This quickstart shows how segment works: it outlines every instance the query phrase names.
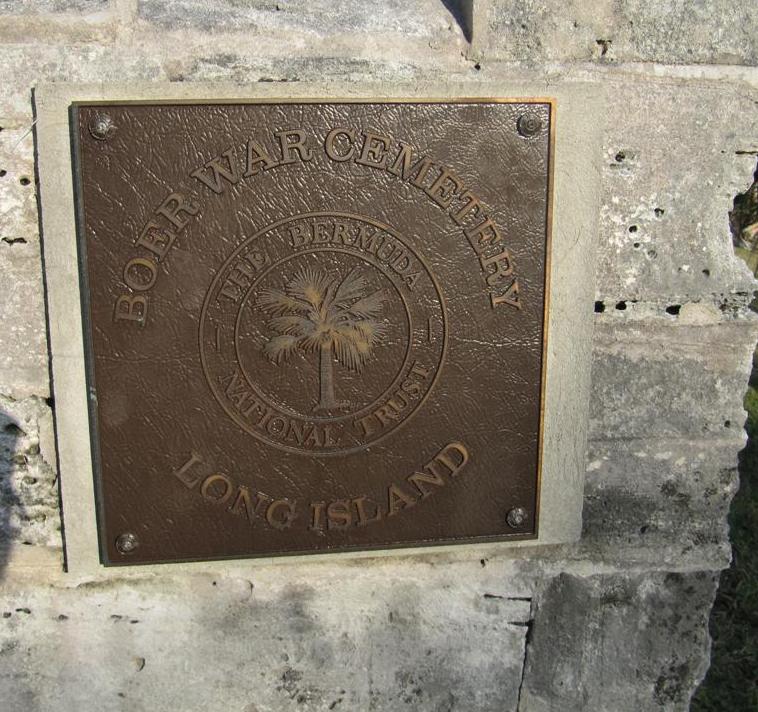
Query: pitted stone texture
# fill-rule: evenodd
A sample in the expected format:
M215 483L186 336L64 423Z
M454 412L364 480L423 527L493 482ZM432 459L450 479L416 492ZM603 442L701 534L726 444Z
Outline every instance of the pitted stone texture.
M749 187L756 164L754 138L758 133L758 91L744 86L708 82L636 81L623 82L613 78L607 83L610 117L607 121L596 292L599 300L662 300L664 304L707 295L718 301L724 293L742 292L747 304L755 284L745 264L734 256L728 219L734 196Z
M583 514L583 533L575 558L615 564L625 561L630 566L685 568L695 569L727 567L731 561L727 522L729 506L738 486L737 457L739 424L730 427L731 439L672 440L664 439L590 442Z
M475 24L477 12L486 13L482 36L474 36L478 51L488 58L529 61L559 61L652 62L682 64L699 63L755 65L758 61L758 22L750 6L738 0L693 3L680 0L662 3L658 0L601 0L597 2L571 2L558 5L541 0L514 0L481 2L477 0L474 6Z
M443 582L433 573L430 581L382 578L370 569L357 567L348 578L336 579L324 568L306 581L294 569L274 583L210 577L159 578L140 582L92 583L73 588L8 589L0 595L0 615L10 614L0 625L0 693L9 710L74 712L84 709L165 711L254 710L258 712L356 710L436 712L440 710L516 711L529 601L485 598L468 582ZM45 684L53 664L56 684Z
M39 43L99 43L108 44L113 41L117 28L114 6L119 4L119 0L0 0L0 43L12 45L17 44L27 45Z
M211 52L201 56L183 57L179 54L165 60L163 67L172 81L178 78L199 81L229 80L242 82L252 76L252 81L267 82L308 82L339 77L348 82L364 82L392 76L399 82L407 82L424 77L426 71L416 63L403 57L390 57L380 60L368 58L321 57L284 59L233 53Z
M0 134L0 238L6 245L22 239L28 242L38 242L38 225L34 178L33 138L31 128L4 127Z
M318 82L329 81L352 82L411 82L417 80L438 80L441 72L451 81L464 81L480 76L463 57L457 48L445 45L438 50L432 49L426 40L411 48L401 42L402 52L394 42L367 42L365 37L355 39L356 46L342 46L339 39L331 40L325 53L323 38L314 38L314 47L293 56L291 42L270 39L270 46L264 46L267 39L254 43L208 41L207 34L195 39L183 35L175 42L167 42L162 34L151 38L138 32L132 44L111 46L92 44L87 46L46 44L8 45L3 48L5 69L0 89L0 116L4 126L30 127L32 122L32 89L40 82L72 82L87 83L129 81L231 81L241 83L240 95L244 95L248 84L258 82Z
M0 342L0 393L19 399L35 395L45 398L49 393L49 378L47 362L46 332L39 244L35 242L16 242L10 243L0 240L0 270L4 283L4 302L0 314L0 330L5 336Z
M32 127L32 89L40 82L112 82L126 80L165 80L166 76L155 56L160 53L153 48L151 53L143 55L130 48L116 48L95 44L87 46L36 43L25 45L7 45L3 47L4 70L3 80L0 84L0 117L3 117L4 126L12 125L26 130Z
M53 433L52 414L45 402L37 398L29 398L22 401L16 401L0 396L0 550L12 543L53 547L61 547L57 479L54 469Z
M0 133L0 272L4 280L4 303L0 315L0 330L7 336L0 341L0 394L5 394L17 399L35 395L48 396L49 386L41 262L34 177L33 152L33 138L29 128L4 128Z
M242 3L235 0L221 0L210 4L200 0L138 0L138 17L164 31L186 30L213 33L224 31L241 32L251 35L284 31L294 39L299 33L323 35L361 33L379 38L391 34L431 37L437 32L447 31L453 19L442 3L435 0L423 0L414 3L392 0L378 4L369 4L343 0L253 0Z
M564 574L554 579L536 600L533 634L529 648L519 710L531 712L635 712L646 711L686 712L690 696L707 669L708 651L707 619L717 584L717 574L700 572L686 575L661 572L634 576L594 576L582 578Z
M239 2L230 0L210 4L200 0L140 0L133 39L137 50L148 56L159 46L173 46L173 51L164 55L170 78L212 79L221 77L248 82L257 79L319 81L332 76L354 80L355 66L371 64L372 72L361 71L363 79L397 81L407 75L406 65L416 67L434 63L454 69L470 68L463 57L468 46L456 21L444 3L434 0L405 3L398 0L371 4L340 0L336 2L299 0ZM318 64L332 65L336 71L318 72ZM390 68L401 68L399 74Z
M590 415L590 439L638 439L643 440L721 438L740 429L745 417L742 401L751 365L757 331L755 319L749 318L712 323L708 325L681 325L675 317L639 320L613 316L598 319L595 330Z
M109 0L0 0L0 14L33 14L37 15L45 13L56 14L62 13L81 14L87 14L105 10L110 4Z

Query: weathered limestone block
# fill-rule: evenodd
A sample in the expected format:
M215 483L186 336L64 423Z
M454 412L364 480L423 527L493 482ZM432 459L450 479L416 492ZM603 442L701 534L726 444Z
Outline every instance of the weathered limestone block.
M476 1L474 7L475 23L477 11L486 13L481 36L474 39L484 57L536 62L547 61L598 60L608 62L702 63L755 65L758 61L758 22L750 7L738 0L694 3L684 1L632 0L589 2L574 2L557 5L543 0L491 0L484 2Z
M113 40L116 30L114 7L119 0L0 0L0 42L9 44L24 43L34 43L42 41L79 43L88 42L102 42L107 43Z
M3 307L0 311L0 329L5 336L0 342L0 393L17 398L24 398L32 395L47 396L49 389L41 264L34 179L33 152L33 139L29 129L4 127L0 134L0 272L3 282Z
M598 319L595 330L590 421L590 437L594 439L637 439L649 441L664 438L700 439L706 437L722 438L735 433L735 457L742 441L741 430L745 415L742 402L756 337L756 321L751 318L719 321L694 325L682 323L683 319L674 317L642 320L612 316Z
M583 514L583 534L575 557L619 565L696 569L727 567L730 561L727 521L728 509L738 485L735 438L721 440L710 439L680 440L669 439L598 441L590 442Z
M39 15L44 14L79 14L99 12L108 7L110 0L1 0L0 5L0 14L4 15L25 14Z
M724 83L611 79L608 83L609 112L604 149L603 189L596 290L599 300L606 300L608 309L620 300L659 300L666 305L705 295L720 303L725 292L742 292L745 304L755 284L745 265L734 257L728 219L734 196L748 188L756 165L756 156L749 153L758 132L757 89Z
M448 65L452 70L472 69L463 56L468 46L456 20L444 3L434 0L406 3L398 1L370 4L341 0L337 2L296 0L237 2L230 0L209 4L200 0L139 0L133 41L146 54L167 42L176 49L166 58L166 71L170 78L207 80L222 77L234 80L304 81L319 80L332 76L345 79L396 80L409 75L409 68L427 64L430 72Z
M362 33L369 36L384 36L396 34L431 38L438 32L447 31L453 19L443 4L435 0L423 0L411 4L398 0L392 0L379 4L358 3L347 0L254 0L242 3L230 0L208 3L201 0L138 0L138 18L164 31L187 30L200 33L245 32L248 36L284 31L294 38L301 33L326 36L353 33Z
M10 242L0 239L0 273L3 279L3 307L0 311L0 330L5 336L0 342L0 393L19 399L34 395L45 397L49 395L49 377L48 372L45 322L40 253L38 243L17 241L16 237Z
M185 712L226 709L253 712L281 712L285 710L372 710L394 712L404 709L427 712L442 710L515 711L521 674L529 601L485 598L468 583L410 581L379 577L369 569L356 568L348 579L317 575L305 584L294 570L275 583L205 576L84 584L74 588L7 588L0 596L0 656L0 686L7 709L72 712L83 709ZM51 665L55 665L55 683L50 683Z
M33 138L31 127L20 127L5 125L0 132L0 238L6 245L19 241L38 242L38 227L34 169Z
M339 77L350 82L367 82L395 77L397 81L411 81L425 77L425 70L412 60L400 54L396 57L390 56L385 59L336 57L332 56L298 57L285 58L233 53L210 52L200 55L187 56L177 55L165 59L163 69L170 80L213 81L229 80L242 83L247 80L265 82L310 82Z
M156 57L162 51L169 53L169 48L151 47L150 52L143 54L129 47L114 48L102 43L94 43L87 45L46 43L38 42L21 45L6 44L3 48L4 63L3 80L0 84L0 116L7 126L9 120L14 125L28 130L32 125L33 88L41 81L62 82L113 82L127 79L138 80L157 80L166 78Z
M699 572L685 575L659 572L642 575L591 576L584 578L563 574L554 579L536 600L532 636L528 651L519 710L523 712L620 712L687 711L692 691L707 669L707 620L717 584L717 575L711 572Z
M38 398L28 398L19 402L0 395L0 550L13 543L53 547L61 547L61 540L57 480L55 469L52 412L44 401ZM2 578L2 555L0 555L0 578Z

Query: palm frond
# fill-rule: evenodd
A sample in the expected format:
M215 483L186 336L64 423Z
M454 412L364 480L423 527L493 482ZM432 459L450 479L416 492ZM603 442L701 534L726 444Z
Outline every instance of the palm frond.
M342 279L329 278L326 272L310 267L304 267L297 272L282 291L275 289L262 290L256 303L270 316L266 324L276 334L264 346L264 354L276 364L286 360L298 349L306 353L312 353L331 345L339 362L351 371L360 373L374 346L385 333L385 325L377 319L382 310L384 299L382 289L363 297L367 286L367 280L355 268Z
M310 267L304 267L299 270L287 284L286 289L289 296L296 299L304 301L311 305L314 309L319 310L326 296L330 281L326 274L320 270L316 270Z
M348 369L355 372L360 372L364 364L367 352L364 354L352 334L337 331L333 335L333 345L335 354L339 362Z
M372 319L378 316L381 312L384 300L384 296L381 290L380 290L368 296L360 299L345 309L352 316L362 319Z
M346 308L352 300L357 299L361 296L366 286L366 279L358 272L354 269L339 283L334 299L334 303L342 308Z
M354 328L360 332L362 337L372 346L383 337L386 331L386 327L384 323L368 319L364 319L356 322L355 321Z
M282 315L288 313L305 313L309 310L309 305L279 290L273 289L264 289L258 296L257 303L263 310L273 315Z
M278 364L287 359L297 350L300 340L298 337L291 335L277 335L268 340L264 346L264 354L273 362Z
M302 350L307 353L311 353L315 351L330 338L328 332L319 330L315 330L303 337L300 341L299 345Z
M298 315L291 314L272 317L267 323L272 329L280 334L292 335L298 337L304 337L312 334L316 327L314 323L309 319Z
M367 321L360 326L356 324L346 325L333 330L333 342L338 361L351 370L360 372L363 366L370 355L375 341L382 326L377 324L370 325Z

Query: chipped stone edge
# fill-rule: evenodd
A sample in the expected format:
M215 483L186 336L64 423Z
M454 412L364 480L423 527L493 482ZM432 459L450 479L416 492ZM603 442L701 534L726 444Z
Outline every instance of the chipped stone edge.
M250 559L243 563L256 568L272 563L404 556L450 552L475 558L497 554L524 558L535 556L535 546L576 541L580 534L588 418L595 267L600 189L599 159L603 126L602 87L595 83L546 80L459 84L412 83L402 84L324 84L270 85L130 83L98 84L44 84L36 89L38 160L52 376L56 402L56 424L68 572L76 575L115 579L127 573L123 567L104 567L100 564L90 445L80 300L69 121L71 102L148 101L196 102L319 99L437 98L448 99L469 97L554 98L557 106L552 233L551 284L539 541L460 544L447 546ZM134 573L239 570L241 561L220 561L128 567Z

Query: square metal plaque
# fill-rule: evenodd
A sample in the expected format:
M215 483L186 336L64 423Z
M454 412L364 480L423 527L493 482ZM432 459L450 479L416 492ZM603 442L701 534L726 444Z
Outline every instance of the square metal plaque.
M553 152L554 105L550 100L471 100L461 101L299 101L243 103L78 103L71 108L81 278L93 455L102 563L128 564L534 538L538 528Z

